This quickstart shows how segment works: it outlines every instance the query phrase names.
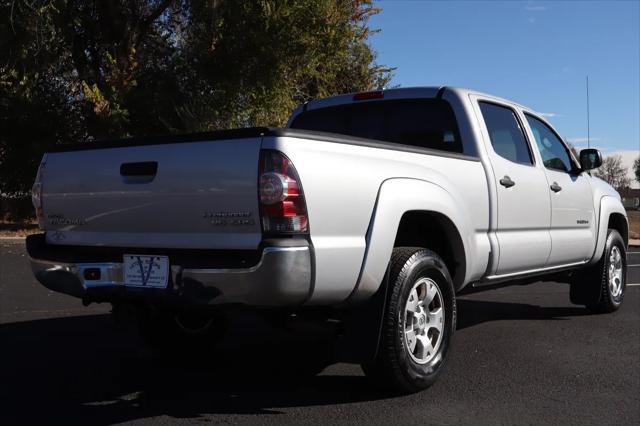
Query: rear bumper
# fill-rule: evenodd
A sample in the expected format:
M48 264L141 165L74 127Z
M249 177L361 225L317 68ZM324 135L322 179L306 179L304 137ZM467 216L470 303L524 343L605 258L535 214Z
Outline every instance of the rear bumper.
M126 299L143 299L174 304L203 305L239 304L261 306L294 306L302 304L310 297L312 289L312 271L311 248L307 240L292 240L274 241L262 248L259 261L251 267L222 268L196 267L192 264L187 267L173 263L170 255L170 277L167 289L154 289L126 287L123 281L122 262L114 261L111 255L109 261L71 261L55 254L56 249L62 251L66 248L47 244L41 236L33 236L26 242L34 275L48 289L80 298L87 302L110 302ZM100 270L100 280L86 280L84 272L88 268Z

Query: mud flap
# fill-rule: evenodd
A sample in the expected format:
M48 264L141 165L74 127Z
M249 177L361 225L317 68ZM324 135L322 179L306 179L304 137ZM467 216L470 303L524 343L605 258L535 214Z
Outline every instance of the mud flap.
M570 285L570 302L577 305L596 305L600 300L602 292L600 283L598 280L602 266L600 261L594 266L582 271L578 271L573 274Z
M354 363L359 364L374 361L377 355L381 336L382 321L387 302L389 268L387 270L382 284L374 296L357 307L350 310L343 320L342 331L336 340L335 355L336 362Z

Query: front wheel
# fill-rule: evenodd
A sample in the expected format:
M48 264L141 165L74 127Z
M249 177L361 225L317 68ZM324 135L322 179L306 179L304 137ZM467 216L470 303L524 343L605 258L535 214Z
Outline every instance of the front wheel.
M426 249L409 247L394 248L387 279L389 284L387 302L382 323L382 335L377 357L373 362L361 366L365 374L383 387L402 392L416 392L427 388L432 385L443 369L456 323L456 312L455 295L451 278L445 264L437 254Z

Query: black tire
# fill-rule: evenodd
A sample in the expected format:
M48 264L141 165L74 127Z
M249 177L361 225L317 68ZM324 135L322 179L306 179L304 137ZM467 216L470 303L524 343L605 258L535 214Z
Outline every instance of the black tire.
M393 250L388 273L388 285L387 298L382 327L382 332L377 357L373 362L362 365L363 372L378 385L402 393L412 393L428 388L433 384L443 369L456 325L456 310L455 293L450 275L442 259L435 253L426 249L414 247L400 247ZM425 359L426 363L419 363L414 358L405 337L405 311L408 299L414 285L424 278L436 284L443 303L444 317L441 339L433 354Z
M610 313L618 310L623 301L626 287L626 269L627 265L626 256L626 248L623 240L618 231L609 228L604 250L602 257L598 263L575 274L571 282L571 286L570 295L572 303L585 306L590 311L594 313ZM612 254L616 249L620 255L621 271L621 278L620 291L614 294L610 286L609 275L609 269L612 264L611 260Z

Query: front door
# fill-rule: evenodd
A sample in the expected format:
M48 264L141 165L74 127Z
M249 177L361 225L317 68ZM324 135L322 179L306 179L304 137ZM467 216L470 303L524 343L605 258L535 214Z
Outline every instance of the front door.
M497 225L495 231L499 246L499 256L496 274L500 275L540 268L545 265L551 249L551 241L549 233L550 219L550 199L545 171L536 165L531 148L524 133L522 124L515 110L506 105L482 100L478 104L484 122L483 137L491 143L485 145L493 169L497 198Z
M526 118L533 138L536 142L537 147L545 167L552 209L550 230L552 245L552 249L547 266L555 266L584 261L591 257L595 248L596 237L595 232L595 213L591 188L588 177L580 173L576 163L571 157L569 150L551 127L535 116L525 113Z

